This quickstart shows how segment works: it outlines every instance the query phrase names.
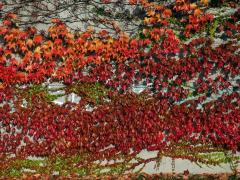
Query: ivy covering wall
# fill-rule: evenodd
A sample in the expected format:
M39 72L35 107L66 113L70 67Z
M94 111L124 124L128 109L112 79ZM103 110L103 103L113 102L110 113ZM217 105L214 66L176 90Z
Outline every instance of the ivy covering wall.
M99 176L108 174L117 175L132 171L136 167L153 161L159 164L163 156L186 159L198 164L217 165L224 163L231 163L234 170L234 163L240 158L236 154L240 148L240 97L239 90L240 56L239 52L240 30L240 10L238 5L232 2L227 2L221 5L228 13L219 13L217 9L211 8L207 1L193 3L177 0L171 8L160 5L156 2L130 0L131 5L139 4L146 13L146 17L142 20L144 25L135 36L130 36L117 27L116 36L111 35L105 30L97 32L90 28L83 32L71 32L60 19L53 19L51 25L46 32L39 32L35 27L19 28L17 24L17 15L13 13L6 14L0 26L0 177L16 178L35 175L42 176L50 176L57 172L60 176L65 177L95 175ZM158 152L156 157L145 159L137 155L143 150L154 151ZM79 98L78 102L71 101L68 96L72 94ZM136 93L133 89L140 86L145 88L142 92ZM60 105L55 103L60 98L65 98L64 103Z

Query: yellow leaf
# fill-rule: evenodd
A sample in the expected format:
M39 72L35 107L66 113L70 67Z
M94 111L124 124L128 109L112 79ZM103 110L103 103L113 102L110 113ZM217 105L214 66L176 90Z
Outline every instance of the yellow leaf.
M196 3L191 3L190 5L190 9L193 10L195 10L197 7Z
M108 40L108 43L111 44L113 43L113 38L110 37Z
M148 11L147 14L149 16L154 16L155 15L155 11L151 10L152 11Z
M147 24L149 24L150 20L150 18L145 17L144 19L144 23Z
M201 3L205 5L206 7L208 5L209 1L207 0L201 0Z
M34 53L41 53L41 48L39 46L35 48L37 49L34 50Z

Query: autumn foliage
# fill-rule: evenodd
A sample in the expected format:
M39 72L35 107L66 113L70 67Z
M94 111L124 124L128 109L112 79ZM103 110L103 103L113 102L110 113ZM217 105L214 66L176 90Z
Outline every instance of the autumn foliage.
M52 24L46 32L39 32L34 26L23 29L18 28L16 14L8 14L2 22L0 30L0 176L9 176L12 166L17 170L21 169L19 162L27 161L28 156L49 158L49 167L31 166L36 172L46 174L52 172L58 157L72 168L65 171L76 175L96 173L96 168L104 167L95 161L114 160L115 163L104 165L115 169L114 173L120 173L133 169L140 164L157 161L163 156L169 156L175 158L184 158L198 163L217 164L219 160L204 159L201 153L224 152L238 152L240 147L240 101L239 86L240 60L239 49L240 27L239 23L240 9L236 9L233 15L218 20L213 14L206 12L208 1L202 1L198 4L192 4L185 1L177 1L173 7L167 7L146 1L132 1L128 2L134 6L137 2L146 12L146 16L143 21L144 27L136 36L131 37L116 26L115 37L106 30L97 32L90 27L84 32L71 32L60 19L53 19ZM157 158L147 159L136 158L138 154L145 149L149 151L158 151ZM214 46L214 40L217 33L226 43ZM73 93L81 98L79 102L71 102L68 97ZM66 96L66 101L61 105L54 103L57 98ZM144 86L145 90L140 93L133 92L136 86ZM61 84L61 87L51 88L54 83ZM176 13L182 16L178 18L173 17ZM63 165L59 171L65 170ZM60 94L53 93L60 91Z

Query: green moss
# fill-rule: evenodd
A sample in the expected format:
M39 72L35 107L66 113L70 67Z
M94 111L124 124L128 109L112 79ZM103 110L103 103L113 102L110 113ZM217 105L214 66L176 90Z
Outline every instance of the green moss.
M13 169L8 169L10 170L5 173L7 174L11 177L21 177L22 173L20 169L19 169L11 168Z
M217 19L216 18L213 22L209 23L208 22L207 29L208 33L210 37L210 40L213 41L214 40L216 31L219 24L219 20Z
M76 83L78 84L71 85L69 89L68 90L69 93L73 93L77 94L82 98L84 98L92 101L98 104L99 103L105 98L107 98L107 95L109 90L103 85L99 83Z
M39 171L42 167L41 165L45 163L45 160L36 160L22 159L18 159L10 163L10 165L6 168L1 170L0 172L0 176L13 177L21 177L24 172L23 173L23 169L29 169L37 171ZM31 174L30 172L29 174Z
M92 163L79 167L76 165L85 158L79 154L76 154L68 157L58 155L54 157L43 159L45 160L39 160L19 159L11 162L7 168L0 170L0 177L20 178L24 174L30 175L35 174L44 174L51 175L55 172L58 172L60 177L65 177L71 175L76 174L80 177L90 175L102 176L107 175L118 175L122 174L128 170L134 164L129 161L128 157L121 156L126 159L123 163L109 164L104 165ZM188 157L193 160L201 167L201 164L210 165L219 165L222 163L227 163L234 162L240 159L240 156L235 156L222 150L218 149L213 149L205 145L189 148L189 144L183 142L167 151L161 152L159 156L165 156L181 158L181 157L186 158ZM24 172L23 169L28 169L36 171L34 172ZM133 159L138 161L137 157ZM205 152L210 151L207 153Z
M34 98L35 98L50 102L54 101L55 100L60 97L64 96L66 94L59 94L55 95L50 93L50 91L58 91L63 89L61 88L52 90L48 90L47 87L40 85L33 84L26 88L16 88L16 92L20 95L19 98L25 99L30 107L32 106L33 97Z

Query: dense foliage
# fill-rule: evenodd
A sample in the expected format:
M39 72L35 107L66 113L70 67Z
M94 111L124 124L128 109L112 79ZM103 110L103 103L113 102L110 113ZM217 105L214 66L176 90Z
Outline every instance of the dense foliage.
M240 58L239 51L240 29L240 9L234 2L226 3L221 6L232 9L229 14L220 14L208 12L208 1L192 3L182 0L177 0L173 7L165 7L154 2L130 0L129 4L141 6L146 13L142 27L136 36L130 37L115 24L116 36L112 36L105 30L96 32L90 27L84 32L71 32L60 19L53 19L52 24L46 32L38 32L36 28L30 27L24 29L17 27L17 15L10 13L4 18L0 27L0 173L0 177L22 176L24 168L34 170L27 173L48 174L58 172L62 175L117 174L127 172L140 165L153 161L160 162L162 156L188 159L197 163L210 164L214 165L225 162L231 162L239 158L234 155L240 148L240 101L239 86ZM157 151L157 157L147 159L137 156L142 150ZM65 102L61 105L55 103L57 98L65 97ZM140 93L133 91L140 85L146 89ZM70 99L73 94L81 99L77 102ZM39 157L35 160L28 157ZM216 43L217 40L224 43Z

